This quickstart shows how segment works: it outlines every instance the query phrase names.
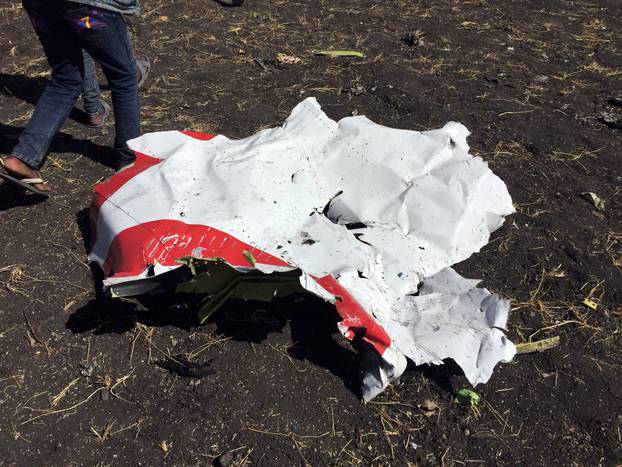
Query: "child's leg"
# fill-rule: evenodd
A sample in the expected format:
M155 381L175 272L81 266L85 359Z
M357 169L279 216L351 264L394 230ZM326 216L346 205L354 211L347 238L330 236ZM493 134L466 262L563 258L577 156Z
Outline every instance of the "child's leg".
M84 111L89 116L97 115L102 110L103 106L96 74L95 63L93 59L87 52L83 50L84 72L84 88L82 94L82 98L84 105Z
M127 141L140 136L140 110L135 61L131 46L125 21L121 14L92 7L88 11L89 27L83 29L79 35L80 46L90 54L101 66L110 86L111 90L115 121L115 129L116 133L114 147L117 151L117 163L120 168L133 162L135 158L134 153L127 147ZM76 17L78 21L85 18Z

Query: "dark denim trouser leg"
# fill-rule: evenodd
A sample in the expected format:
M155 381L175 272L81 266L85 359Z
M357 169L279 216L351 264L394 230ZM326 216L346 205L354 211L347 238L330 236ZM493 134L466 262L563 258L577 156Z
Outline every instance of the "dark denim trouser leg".
M134 154L127 146L127 141L140 136L140 107L135 62L125 20L120 14L106 11L105 18L107 25L107 29L99 30L90 30L81 36L81 45L101 66L110 86L115 117L115 127L116 133L114 147L117 151L118 157L117 163L120 168L133 162L135 158Z
M94 59L85 51L83 52L84 72L84 85L82 94L82 98L84 105L84 110L86 114L90 116L95 115L102 109L102 105L100 93L100 89L98 84Z
M25 130L21 133L17 144L13 150L13 154L31 167L38 170L42 165L47 152L54 137L71 112L78 97L83 88L83 61L81 48L68 34L59 15L53 15L45 5L41 6L41 2L24 1L24 6L28 12L38 35L52 70L52 77L39 99L34 112Z
M140 135L140 113L135 64L125 21L121 14L69 1L23 0L24 7L30 14L53 71L52 79L40 98L32 118L13 151L15 155L34 168L40 168L52 139L68 116L83 88L84 74L83 48L101 65L110 85L115 115L116 136L114 146L117 151L117 165L124 166L134 161L134 154L127 146L127 141Z

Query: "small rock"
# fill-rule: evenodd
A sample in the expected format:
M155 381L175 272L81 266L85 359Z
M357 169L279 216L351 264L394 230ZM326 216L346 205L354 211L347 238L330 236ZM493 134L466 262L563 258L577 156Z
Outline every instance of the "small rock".
M433 401L429 399L427 399L422 402L424 403L419 404L419 408L420 408L425 411L425 416L430 416L434 415L436 411L440 410L439 406Z
M94 370L93 366L86 364L81 364L81 368L80 373L82 376L88 377L92 376Z
M426 33L418 29L416 31L407 33L402 36L401 41L410 47L416 46L419 47L423 45L424 41L423 39L426 35Z
M605 203L599 196L592 192L584 192L579 194L582 197L593 204L595 208L599 211L604 211L605 209Z
M233 455L230 453L225 453L215 459L213 465L216 467L229 467L233 465L234 459Z
M598 120L606 124L610 127L616 129L622 129L622 117L616 113L602 110L596 115Z

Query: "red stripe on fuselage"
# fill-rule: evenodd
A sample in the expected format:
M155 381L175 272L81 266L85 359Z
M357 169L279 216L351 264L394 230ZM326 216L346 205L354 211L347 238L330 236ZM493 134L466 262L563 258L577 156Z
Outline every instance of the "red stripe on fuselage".
M161 162L161 159L143 154L135 150L136 159L133 165L125 170L114 175L104 182L97 184L94 188L94 193L89 213L91 238L88 247L88 252L90 253L96 242L97 235L96 230L100 207L105 201L130 180L147 169ZM212 139L216 135L203 133L186 131L181 131L181 133L198 140L205 141Z
M180 221L170 220L161 220L141 224L127 229L117 235L111 243L103 268L106 276L123 277L140 275L148 265L158 263L167 266L177 265L176 260L184 257L193 256L204 258L221 258L233 267L253 267L243 252L250 252L257 263L286 267L290 265L281 259L249 245L222 231L203 225L186 224ZM335 303L338 312L348 330L345 336L352 340L358 334L381 355L391 344L391 339L383 329L333 276L325 276L321 278L312 277L318 284L333 295L339 298ZM101 205L120 188L139 173L159 163L162 160L136 152L137 158L134 166L97 185L90 211L92 240L91 245L95 245L97 219ZM183 131L185 135L203 141L211 139L216 135L195 132Z

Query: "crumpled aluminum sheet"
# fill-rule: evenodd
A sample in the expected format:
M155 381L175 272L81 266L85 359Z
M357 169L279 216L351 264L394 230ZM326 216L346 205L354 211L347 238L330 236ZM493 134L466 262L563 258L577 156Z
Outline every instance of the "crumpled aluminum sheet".
M326 116L314 98L308 98L295 107L283 127L268 129L241 140L171 131L147 134L128 143L139 154L135 167L96 187L91 216L96 238L89 257L102 266L106 275L105 285L114 291L131 282L135 294L149 290L140 284L179 267L180 257L220 258L242 272L254 269L270 274L299 268L301 285L307 290L334 303L343 319L338 327L347 338L362 336L378 357L367 361L367 372L363 382L363 399L372 399L406 370L406 357L417 363L441 364L446 357L457 361L472 385L488 381L497 362L511 360L516 350L504 334L510 305L449 268L486 246L490 236L514 210L506 187L481 158L468 155L467 129L459 123L449 123L440 129L423 132L395 129L379 125L362 116L344 118L337 123Z

